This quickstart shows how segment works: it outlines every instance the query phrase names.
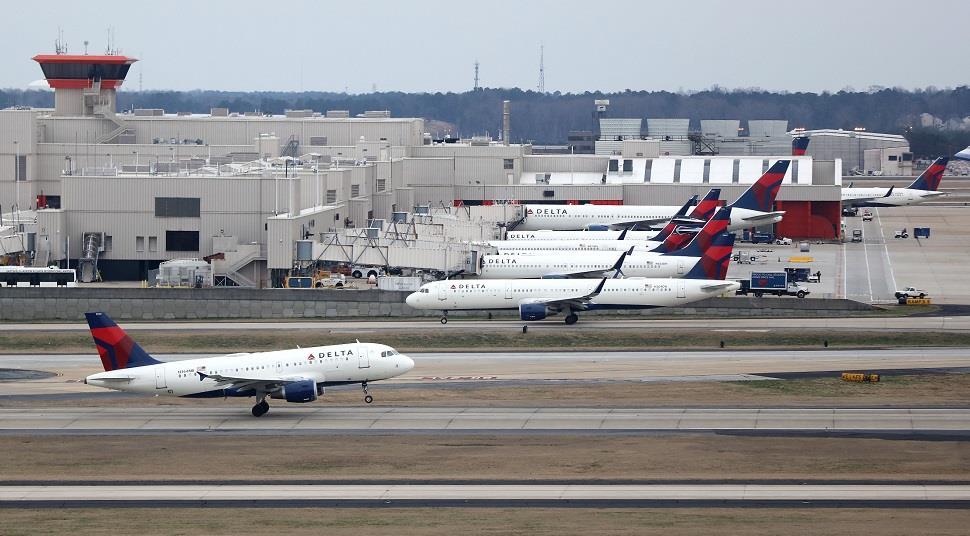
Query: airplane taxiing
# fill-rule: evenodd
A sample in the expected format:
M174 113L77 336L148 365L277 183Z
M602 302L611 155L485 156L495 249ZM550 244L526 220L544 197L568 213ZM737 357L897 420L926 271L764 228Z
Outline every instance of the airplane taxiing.
M388 346L374 343L356 343L265 352L229 354L215 357L167 362L158 361L146 352L105 313L91 312L85 314L105 371L85 377L85 384L126 392L192 398L255 397L252 414L258 418L269 410L268 398L294 403L314 402L327 386L361 384L365 395L364 401L371 404L373 397L367 393L368 382L389 379L410 371L414 366L413 360Z
M888 207L913 205L946 195L946 193L937 191L941 182L949 159L948 157L940 157L929 167L920 174L914 182L905 188L886 187L848 187L842 188L842 205L846 207Z

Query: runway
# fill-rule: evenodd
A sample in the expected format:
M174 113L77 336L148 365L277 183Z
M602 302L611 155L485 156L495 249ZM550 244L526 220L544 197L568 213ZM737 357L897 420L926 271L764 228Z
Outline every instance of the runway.
M58 434L192 432L255 434L296 433L316 434L339 433L443 433L512 432L521 434L559 432L693 432L700 431L866 433L970 433L970 408L936 409L908 409L696 408L526 408L438 407L417 408L341 407L334 408L277 406L261 418L253 418L245 408L194 407L66 408L32 408L0 409L0 433L54 433Z
M580 330L626 329L661 330L667 329L716 330L754 329L760 332L777 329L848 330L867 330L890 329L908 331L931 330L944 330L963 331L970 330L970 316L949 316L816 318L728 319L711 318L667 319L584 318L577 324L565 327L560 319L528 323L529 329ZM519 330L525 323L518 320L464 320L457 316L444 326L435 319L397 320L392 319L321 321L214 322L210 321L190 322L181 321L163 322L118 321L127 331L150 330L173 330L177 331L210 330L226 331L271 329L318 330L349 334L428 330L438 332L450 330L501 331L512 329ZM80 321L75 323L0 323L0 332L45 331L87 331L89 326Z
M160 485L155 484L140 486L102 485L0 486L0 507L150 506L154 507L191 506L309 506L326 504L336 506L495 506L499 504L514 506L737 506L819 506L952 507L966 508L970 499L970 485L870 484L866 485L818 484L769 485L763 484L694 484L610 485L584 484L474 484L274 485Z

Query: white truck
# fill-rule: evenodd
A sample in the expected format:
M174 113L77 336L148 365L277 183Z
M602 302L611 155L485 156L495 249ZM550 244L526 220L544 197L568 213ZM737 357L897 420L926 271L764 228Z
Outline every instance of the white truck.
M910 286L895 292L895 296L900 303L904 303L906 299L911 298L924 298L928 295L925 290L920 289Z

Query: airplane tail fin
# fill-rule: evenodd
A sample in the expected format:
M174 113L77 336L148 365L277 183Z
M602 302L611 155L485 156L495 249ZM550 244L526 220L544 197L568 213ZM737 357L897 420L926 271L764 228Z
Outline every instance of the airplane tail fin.
M944 174L949 158L947 157L940 157L934 161L932 165L922 172L912 184L907 187L913 189L927 191L937 191Z
M146 366L161 363L149 355L106 314L102 312L90 312L85 314L92 336L96 345L105 371Z
M792 160L779 160L774 164L730 206L764 212L771 212L776 197Z
M686 246L681 249L670 252L669 255L678 256L702 257L706 251L712 244L715 237L726 231L731 219L731 207L721 207L711 220L707 222L704 226L693 238Z
M712 188L694 209L690 214L690 218L704 221L708 221L714 214L720 205L719 200L721 189L719 188Z
M806 136L799 136L793 138L792 143L792 156L805 156L810 140L810 138Z
M683 278L692 279L725 280L733 250L735 234L724 231L715 236L703 255L689 272Z
M685 216L690 208L697 203L698 196L694 195L677 211L673 217L652 240L663 242L673 233L677 226L676 219Z

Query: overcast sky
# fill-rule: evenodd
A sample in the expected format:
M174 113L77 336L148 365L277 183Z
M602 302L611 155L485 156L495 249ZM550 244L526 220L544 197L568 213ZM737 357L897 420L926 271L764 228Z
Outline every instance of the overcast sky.
M108 25L114 28L116 47L142 60L131 70L125 88L137 91L140 72L144 89L309 90L365 92L398 90L413 92L462 91L472 88L474 60L479 60L482 86L534 89L538 81L540 43L545 45L545 83L546 91L693 90L711 87L822 91L874 86L943 87L969 84L966 58L970 45L964 29L970 17L970 2L959 0L779 0L605 1L374 1L344 0L337 2L245 0L221 1L44 0L7 6L0 22L0 46L6 61L0 72L0 87L22 88L43 76L31 56L51 52L60 26L71 53L81 53L86 39L91 53L104 53Z

